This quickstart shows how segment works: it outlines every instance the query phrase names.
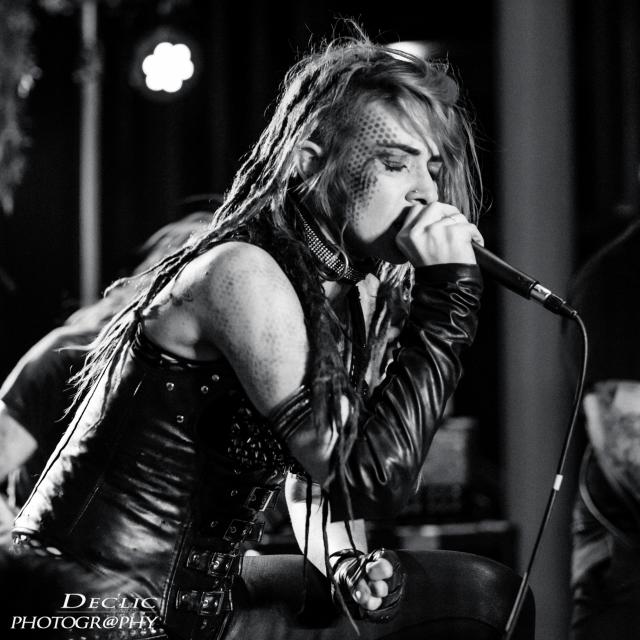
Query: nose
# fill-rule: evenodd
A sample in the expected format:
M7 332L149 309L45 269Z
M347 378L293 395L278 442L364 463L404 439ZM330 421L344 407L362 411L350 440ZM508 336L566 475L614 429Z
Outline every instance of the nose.
M428 205L437 201L439 196L437 184L429 172L427 170L412 186L413 188L406 193L406 200L412 204L417 204Z

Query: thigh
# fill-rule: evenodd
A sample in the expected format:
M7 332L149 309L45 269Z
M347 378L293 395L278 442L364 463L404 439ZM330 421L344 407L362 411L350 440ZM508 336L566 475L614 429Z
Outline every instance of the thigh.
M260 556L247 558L243 568L243 579L234 591L235 611L224 640L238 640L249 637L253 640L302 639L322 640L360 638L364 640L423 640L426 636L431 640L453 640L462 639L487 640L500 638L519 585L519 578L509 569L488 559L464 553L446 551L400 552L399 556L407 572L406 592L399 612L392 621L383 624L357 620L358 633L349 620L334 609L326 580L312 567L308 567L306 585L303 579L302 559L297 556ZM533 640L534 609L532 597L529 593L514 640Z

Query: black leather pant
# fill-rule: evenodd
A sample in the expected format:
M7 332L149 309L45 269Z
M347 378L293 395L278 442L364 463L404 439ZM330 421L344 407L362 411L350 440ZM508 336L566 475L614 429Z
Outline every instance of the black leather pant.
M406 590L400 610L393 620L383 623L356 621L362 640L458 640L491 640L500 638L519 585L519 577L502 565L475 555L449 551L429 551L415 552L399 551L399 556L408 574ZM302 558L298 556L257 556L246 558L243 568L243 580L234 591L236 609L224 636L224 640L298 640L344 640L359 638L346 616L337 613L331 602L325 579L316 571L309 568L305 608L303 602ZM534 640L534 598L529 592L513 638L517 640Z
M224 640L423 640L499 640L520 583L519 577L506 567L485 558L459 552L446 551L398 552L399 557L407 573L406 589L399 611L392 621L381 623L357 620L359 636L346 616L338 612L332 604L326 579L310 565L307 571L306 598L301 556L287 555L250 556L245 558L241 578L233 588L234 611L229 617L221 636ZM67 560L51 561L41 557L21 558L16 562L0 555L0 584L14 585L10 599L5 598L0 607L0 637L43 638L96 637L100 640L132 636L102 630L98 632L44 632L40 630L7 632L14 615L49 615L59 606L60 596L49 587L60 584L59 575L71 577L72 590L83 593L96 585L90 573L80 571L78 566ZM529 592L512 640L534 640L534 602ZM103 595L119 593L122 585L106 583L99 588ZM173 640L184 637L178 634L161 632L154 637Z

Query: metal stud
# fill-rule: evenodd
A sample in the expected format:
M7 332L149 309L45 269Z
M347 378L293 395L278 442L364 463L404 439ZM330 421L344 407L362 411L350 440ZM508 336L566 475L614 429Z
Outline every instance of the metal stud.
M169 391L173 391L175 388L175 384L172 382L167 382L166 385L166 389Z
M176 421L178 424L182 424L183 423L185 419L183 415L179 414L176 417Z

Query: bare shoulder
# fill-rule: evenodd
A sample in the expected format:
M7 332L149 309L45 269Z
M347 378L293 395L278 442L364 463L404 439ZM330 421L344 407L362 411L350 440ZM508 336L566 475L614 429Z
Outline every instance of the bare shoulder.
M263 283L265 278L271 280L280 280L289 282L281 268L271 254L259 246L239 241L234 241L218 245L206 253L202 257L208 269L214 270L217 277L227 276L233 278L250 276L251 282Z
M208 314L212 312L232 314L236 311L252 310L257 313L267 304L269 312L286 313L299 310L300 304L292 284L274 258L265 250L257 246L242 242L229 242L216 247L194 261L191 277L194 281L203 312Z
M258 410L266 414L300 385L305 374L308 350L306 327L301 304L291 283L274 258L261 248L240 242L235 242L219 246L198 258L190 267L194 271L183 274L192 281L193 298L201 337L221 351L233 367L248 395Z

